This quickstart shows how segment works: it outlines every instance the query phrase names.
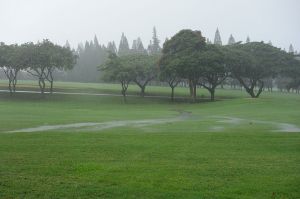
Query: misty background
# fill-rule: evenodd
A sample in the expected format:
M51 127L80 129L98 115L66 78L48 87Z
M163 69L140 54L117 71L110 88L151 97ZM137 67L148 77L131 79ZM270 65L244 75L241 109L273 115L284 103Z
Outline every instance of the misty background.
M300 2L296 0L202 0L125 0L87 0L83 1L75 0L28 0L24 1L20 0L0 0L0 21L1 27L0 36L0 40L8 44L15 43L22 43L30 41L40 41L45 38L62 45L68 40L71 46L76 48L78 43L93 39L96 34L99 42L106 45L110 41L114 40L118 46L122 32L126 35L131 46L132 40L140 36L145 46L147 46L152 36L152 27L156 26L159 39L163 42L166 37L171 37L177 32L182 29L193 29L201 30L204 36L212 40L217 26L220 31L223 43L227 43L230 33L234 36L236 41L245 41L248 35L252 41L271 41L273 45L288 50L289 45L293 44L295 50L299 51L300 47L300 27L299 23L300 15Z

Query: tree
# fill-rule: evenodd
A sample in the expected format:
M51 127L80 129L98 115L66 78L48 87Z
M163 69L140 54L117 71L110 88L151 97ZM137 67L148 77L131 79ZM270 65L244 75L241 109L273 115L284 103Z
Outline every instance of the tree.
M54 80L53 73L55 69L61 70L65 70L72 69L76 62L77 56L69 48L65 47L61 47L52 43L48 40L44 40L43 42L35 44L31 43L27 44L26 47L27 55L29 58L27 65L28 67L27 72L33 76L38 78L39 87L40 87L41 94L45 94L46 82L47 80L50 84L50 91L52 94L53 88L53 84Z
M65 47L70 49L71 47L69 41L67 40L64 46Z
M278 73L279 74L277 78L277 86L284 87L289 93L291 89L297 90L295 91L299 92L300 86L300 58L291 53L287 53L286 57L285 58L285 62L287 63L284 67L280 67ZM279 86L278 84L282 84L280 85Z
M119 49L118 52L119 56L127 55L130 54L130 50L128 41L125 35L123 34L125 33L122 33L121 40L119 45Z
M52 46L52 49L49 49L48 56L50 56L50 62L47 66L47 73L48 73L46 77L47 80L50 84L50 93L53 93L54 73L55 70L61 70L59 71L69 70L73 69L73 68L76 63L77 59L77 55L75 55L75 53L68 48L63 47L56 45Z
M115 54L117 54L117 49L114 41L110 42L108 42L107 49L109 51Z
M25 55L25 49L23 45L22 46L14 45L6 45L2 42L0 45L0 67L2 67L5 74L8 80L8 86L10 93L11 94L16 91L17 79L17 77L19 72L26 67L26 62L27 58Z
M225 55L221 46L215 45L207 45L205 49L199 53L199 68L200 66L202 72L201 75L200 79L198 83L210 92L211 97L211 101L215 101L215 91L216 87L222 83L226 78L228 74L228 70L225 63Z
M162 59L160 59L159 64L159 77L161 81L163 81L167 82L171 89L171 100L174 101L174 90L176 86L180 83L181 79L179 76L179 74L176 70L176 65L172 64L172 60L167 60L169 59L165 57Z
M94 42L93 43L96 49L97 48L101 48L101 45L99 44L97 36L95 34L94 38Z
M135 55L131 55L122 60L126 62L127 63L123 63L129 66L127 67L132 67L133 75L133 81L140 87L141 91L141 96L144 97L145 93L145 89L148 83L152 80L157 76L158 67L157 66L159 58L157 55L137 54Z
M132 67L127 64L128 58L127 56L118 57L116 54L109 52L108 60L103 64L99 66L99 69L104 72L103 77L104 80L109 81L117 81L121 83L122 90L121 91L124 101L125 103L126 101L126 94L129 84L133 79L133 74Z
M61 79L69 81L86 82L100 82L99 73L97 66L101 65L106 59L108 55L107 51L110 50L109 45L108 48L107 48L99 43L98 44L98 39L93 38L95 39L91 42L86 41L84 46L80 46L80 48L77 52L77 56L79 57L76 63L76 64L72 70L65 71L65 76ZM59 71L55 71L56 74Z
M206 43L208 44L212 44L212 43L209 38L207 38Z
M264 87L264 79L266 78L275 76L278 69L279 68L287 64L286 57L285 58L286 53L268 44L264 44L263 42L251 42L251 43L231 45L232 46L227 47L227 56L226 60L230 65L232 75L238 80L245 89L247 93L249 93L252 98L258 98L262 92ZM258 91L254 91L256 87L258 87Z
M294 49L292 44L290 44L289 49L289 53L295 54L294 53Z
M169 40L165 42L162 52L162 57L160 63L166 67L173 66L178 75L181 79L187 79L189 83L190 89L190 93L193 101L196 101L196 93L197 85L199 78L201 74L201 70L199 70L199 52L203 50L206 44L206 39L202 35L200 31L182 30L174 36Z
M215 33L214 44L218 45L222 45L222 42L219 30L218 31L218 27Z
M234 37L231 35L233 34L231 34L228 41L228 45L232 45L232 44L236 43Z
M144 47L140 37L137 38L137 39L133 41L132 50L131 48L132 53L137 54L145 54L147 53Z
M250 41L250 37L248 36L247 35L246 43L249 43Z
M157 36L157 34L156 27L154 27L153 30L152 42L151 40L150 43L148 47L149 54L156 54L160 53L161 49L160 44L159 46L160 42Z

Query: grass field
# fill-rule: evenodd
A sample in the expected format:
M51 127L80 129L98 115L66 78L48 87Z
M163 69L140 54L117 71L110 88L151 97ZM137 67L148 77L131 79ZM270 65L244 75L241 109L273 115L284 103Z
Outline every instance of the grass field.
M38 94L18 93L11 97L6 93L0 93L0 198L250 198L300 198L300 132L296 132L300 127L300 96L295 94L264 93L260 99L250 99L244 92L219 89L216 94L219 99L215 102L206 102L207 92L199 90L200 103L194 104L181 100L171 104L168 98L154 98L128 97L128 103L124 104L121 97L76 95L47 95L44 99ZM69 92L120 93L119 85L67 83L60 82L55 85L57 90ZM167 87L149 87L146 94L168 96L170 91ZM43 126L53 127L55 125L66 125L51 130L43 129L32 132L20 132L25 129ZM35 87L32 82L20 82L20 90L31 90ZM185 88L176 89L177 96L187 96L189 91ZM138 88L132 85L129 89L129 94L138 94ZM5 82L0 81L0 89L5 87ZM79 127L75 124L84 125Z

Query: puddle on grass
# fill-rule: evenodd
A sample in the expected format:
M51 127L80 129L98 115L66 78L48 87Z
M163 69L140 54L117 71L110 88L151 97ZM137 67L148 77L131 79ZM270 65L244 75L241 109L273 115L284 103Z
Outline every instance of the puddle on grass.
M32 128L28 128L11 131L7 132L9 133L24 132L24 133L35 132L52 131L57 130L66 130L68 129L76 132L81 131L101 131L101 130L113 128L125 126L138 127L144 127L159 124L163 124L173 122L177 122L181 121L186 120L190 117L191 113L187 112L180 112L180 115L174 118L159 119L137 120L114 121L113 121L97 123L78 123L59 125L48 125L40 126Z
M253 124L266 124L271 125L275 128L277 129L273 130L271 131L273 132L300 132L300 127L297 126L293 124L285 123L281 123L269 121L259 120L255 120L231 117L220 117L218 116L214 118L218 118L222 120L218 120L217 122L224 123L232 124L236 125L248 123Z
M32 128L28 128L11 131L7 133L25 132L23 133L30 132L59 131L66 130L72 130L72 132L89 131L99 131L107 129L120 127L127 126L140 128L160 124L164 124L189 120L197 121L193 119L191 112L180 111L179 116L172 118L158 119L136 120L112 121L97 123L78 123L59 125L48 125L40 126ZM279 123L270 121L256 120L246 119L234 117L212 116L207 118L213 118L217 119L216 123L224 123L228 125L235 125L233 126L248 124L265 124L273 126L272 132L300 132L300 127L293 124L285 123ZM225 131L226 127L222 125L213 125L210 127L210 131L218 132ZM199 121L199 117L197 120Z

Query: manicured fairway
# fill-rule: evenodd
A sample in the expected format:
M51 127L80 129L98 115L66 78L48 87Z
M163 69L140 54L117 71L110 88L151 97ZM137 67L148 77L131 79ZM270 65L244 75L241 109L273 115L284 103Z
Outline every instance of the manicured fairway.
M167 98L151 98L129 97L128 103L124 104L121 97L104 96L54 95L43 98L36 94L17 94L11 98L8 94L0 94L0 198L250 198L300 198L300 132L294 132L300 125L300 96L295 94L266 93L259 99L250 99L242 91L218 90L216 94L221 98L218 102L208 103L204 98L196 105L181 100L171 104ZM94 127L62 128L48 131L15 133L8 132L43 126L77 124L80 123L98 123ZM76 91L87 90L95 92L105 92L102 88L106 87L105 93L118 93L119 85L99 85L100 90L93 84L69 84ZM148 87L148 94L168 95L169 88ZM124 125L101 129L104 124L122 121ZM185 88L178 88L178 95L184 96L188 93ZM156 123L140 123L140 121L163 121ZM137 88L132 87L129 91L133 94L137 92ZM202 95L207 96L207 92L199 91L199 98ZM62 88L67 84L60 83Z

